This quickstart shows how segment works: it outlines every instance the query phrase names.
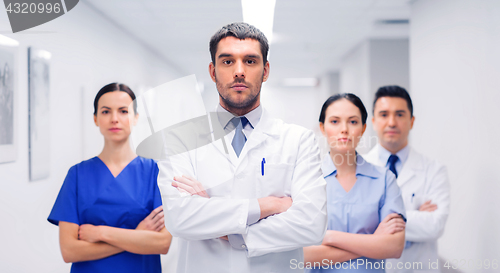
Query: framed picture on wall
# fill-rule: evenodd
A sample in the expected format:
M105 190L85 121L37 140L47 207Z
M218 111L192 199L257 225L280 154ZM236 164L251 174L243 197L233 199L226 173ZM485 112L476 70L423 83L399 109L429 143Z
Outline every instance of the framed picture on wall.
M17 75L16 56L19 43L12 39L2 35L0 35L0 163L10 162L15 161L17 157L16 124L15 102L16 88L15 89Z
M31 181L43 179L49 177L50 173L50 113L49 109L50 79L50 65L51 53L43 50L30 47L28 50L28 76L29 110L29 161L30 179Z

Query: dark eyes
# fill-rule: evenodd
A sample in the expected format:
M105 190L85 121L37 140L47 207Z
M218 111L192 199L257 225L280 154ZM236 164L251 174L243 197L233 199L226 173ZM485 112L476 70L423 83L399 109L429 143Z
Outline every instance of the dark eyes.
M100 113L104 114L108 114L109 112L109 110L105 110ZM128 114L128 110L121 110L121 113L126 114Z
M397 115L396 113L397 117L402 117L405 115L402 113L397 113ZM387 114L380 114L381 117L387 117Z
M358 124L358 121L354 120L351 120L350 123L354 125ZM332 125L333 124L337 124L338 122L338 120L331 120Z
M229 65L233 63L233 61L231 60L225 60L221 62L224 63L222 64ZM254 60L246 60L245 63L251 65L251 64L255 64L257 62Z

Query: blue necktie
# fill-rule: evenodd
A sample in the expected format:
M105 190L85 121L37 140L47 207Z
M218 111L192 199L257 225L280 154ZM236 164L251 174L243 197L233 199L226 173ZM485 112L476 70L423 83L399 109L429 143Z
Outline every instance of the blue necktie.
M248 122L247 118L243 116L244 117L234 117L232 120L233 124L237 124L235 130L235 134L231 143L238 158L240 154L246 141L246 138L243 132L243 128L245 127Z
M389 166L389 170L391 170L395 175L397 179L398 176L395 165L398 160L399 160L398 156L394 155L391 155L388 160ZM411 247L412 243L411 241L405 241L405 245L404 248L406 249L410 247Z
M398 160L399 160L398 156L394 155L391 155L388 160L389 166L389 170L390 170L395 174L396 178L398 177L398 173L397 173L395 165Z

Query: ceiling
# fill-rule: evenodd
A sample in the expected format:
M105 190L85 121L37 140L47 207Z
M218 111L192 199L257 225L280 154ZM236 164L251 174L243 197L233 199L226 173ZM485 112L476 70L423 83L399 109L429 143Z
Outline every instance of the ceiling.
M276 0L274 23L274 40L270 47L271 76L269 82L275 84L281 82L284 78L299 77L319 77L327 73L338 71L343 56L364 40L370 38L398 38L409 37L409 24L386 24L376 23L382 20L402 20L410 18L410 0ZM209 39L220 27L228 23L242 20L241 2L237 0L216 0L212 1L202 0L174 1L152 0L86 0L84 2L95 9L149 48L157 53L179 70L182 75L195 74L199 82L209 83L208 66L210 59L208 48Z

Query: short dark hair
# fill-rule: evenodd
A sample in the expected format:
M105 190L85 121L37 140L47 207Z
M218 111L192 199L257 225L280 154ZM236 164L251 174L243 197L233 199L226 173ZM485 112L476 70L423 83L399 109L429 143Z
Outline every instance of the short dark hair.
M319 120L320 124L325 122L327 108L334 102L340 99L346 99L355 105L360 110L362 122L363 125L366 124L367 116L368 116L367 111L364 105L359 97L354 94L350 93L341 93L329 97L324 103L321 110Z
M94 100L94 115L97 115L98 102L101 97L105 94L109 92L120 91L126 92L132 99L133 101L133 109L135 114L137 114L137 104L136 97L133 91L126 85L122 83L118 83L114 82L116 83L111 83L106 85L99 90Z
M390 85L392 86L383 86L378 89L375 95L374 101L373 104L373 113L375 113L375 105L378 99L382 97L397 97L402 98L406 100L409 111L410 111L411 117L413 117L413 107L411 98L407 90L399 86L395 85Z
M240 39L244 39L248 38L257 40L260 44L261 51L263 58L264 64L267 64L267 59L269 48L268 40L262 32L254 26L247 23L241 22L236 22L224 26L213 35L210 40L209 46L212 62L215 66L215 57L218 45L221 40L229 36L235 37Z

